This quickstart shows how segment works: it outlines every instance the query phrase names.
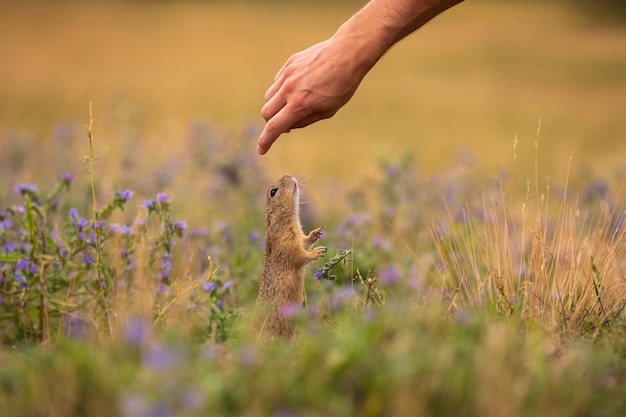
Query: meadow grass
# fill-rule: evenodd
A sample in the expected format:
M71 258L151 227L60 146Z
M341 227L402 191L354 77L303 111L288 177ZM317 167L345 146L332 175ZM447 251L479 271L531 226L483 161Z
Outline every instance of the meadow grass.
M475 2L465 3L390 52L368 78L352 103L336 119L288 136L265 158L255 156L256 120L264 88L288 54L326 36L353 10L354 4L158 2L40 4L36 10L3 5L1 27L13 40L0 45L16 66L0 66L0 96L3 151L0 160L0 416L159 416L232 415L260 416L427 415L504 416L621 415L626 413L626 234L623 103L625 32L618 27L597 25L564 7L536 2ZM307 271L305 305L290 314L299 331L293 342L261 342L248 332L262 264L265 187L285 171L302 175L304 228L325 224L328 256ZM95 100L93 114L85 114L88 100Z
M49 192L32 184L19 184L2 199L0 310L3 348L0 352L0 408L6 416L55 415L412 415L618 415L626 410L626 314L624 177L614 182L592 181L577 191L565 184L518 181L515 164L508 174L487 183L475 180L470 161L460 161L454 170L429 174L419 170L412 155L380 164L382 180L366 192L338 194L334 216L325 217L328 233L323 239L330 257L307 272L306 303L290 315L299 330L294 342L256 340L249 322L258 286L263 246L263 187L270 183L254 161L250 136L223 138L197 127L192 142L201 149L216 149L230 158L207 162L197 150L177 156L174 172L160 184L129 176L127 189L107 192L107 178L98 171L111 156L94 141L92 119L83 138L72 138L73 149L86 142L87 156L67 152L79 170L76 175L63 174ZM207 220L195 226L177 216L178 201L154 187L171 186L174 177L188 181L200 167L209 174L202 182ZM310 203L301 207L304 225L320 223Z

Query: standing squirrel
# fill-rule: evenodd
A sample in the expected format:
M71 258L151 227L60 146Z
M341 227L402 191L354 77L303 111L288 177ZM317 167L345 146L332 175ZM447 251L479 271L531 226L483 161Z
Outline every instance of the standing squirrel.
M295 325L287 319L288 309L301 306L303 301L304 281L304 269L307 264L323 256L328 251L322 245L309 251L310 246L321 238L323 227L311 231L308 235L304 235L299 217L299 191L297 179L287 174L268 189L266 200L266 230L264 260L257 301L257 308L262 307L262 317L257 318L256 328L259 333L276 337L289 338L295 333Z

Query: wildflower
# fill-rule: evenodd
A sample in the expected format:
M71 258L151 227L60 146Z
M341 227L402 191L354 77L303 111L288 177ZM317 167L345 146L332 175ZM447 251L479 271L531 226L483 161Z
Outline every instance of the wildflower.
M79 241L83 242L85 240L85 236L83 232L78 232L76 236Z
M2 246L2 249L7 253L13 253L15 249L15 246L13 242L8 242Z
M127 189L125 190L116 192L115 197L125 202L126 201L127 201L131 198L133 193L131 190Z
M71 173L63 173L61 177L61 181L68 185L74 180L74 175Z
M24 194L28 192L34 193L37 192L37 186L33 184L29 183L25 183L17 186L15 190L20 194Z
M223 309L224 305L224 302L221 300L220 299L217 303L217 307L220 309Z
M150 347L146 353L144 359L145 365L149 368L156 371L171 369L175 368L181 361L181 355L177 352L162 346Z
M393 267L388 267L380 271L379 276L380 281L384 284L392 284L396 282L400 279L400 273L397 268Z
M147 210L152 210L156 208L156 202L155 200L151 200L145 199L143 204L145 208L149 209Z
M158 193L156 197L157 201L161 204L164 205L169 204L169 195L165 193Z
M204 291L208 293L216 289L217 289L218 285L214 282L206 282L203 287Z
M100 220L98 220L95 225L95 228L98 230L102 230L104 226L104 221Z
M280 313L283 318L288 319L289 319L295 316L299 313L300 307L297 303L288 303L290 304L283 305L280 310Z
M82 229L83 228L87 226L88 222L86 218L81 218L77 224L78 227Z
M10 220L6 219L4 219L0 224L0 229L8 230L11 229L12 224Z
M78 218L78 210L75 208L71 208L69 212L70 217L75 219Z
M232 283L231 281L227 281L224 285L223 288L226 290L230 289L232 287Z
M185 230L187 227L187 222L183 220L181 221L177 221L174 223L174 227L177 231L181 232Z
M169 271L172 269L172 265L171 261L167 260L163 260L161 263L161 265L164 271Z
M93 257L91 256L84 256L83 259L83 261L87 267L90 267L94 265L95 263L95 261Z
M321 281L324 277L324 273L321 269L317 269L314 274L314 278L319 281Z
M115 234L119 231L121 226L120 225L116 223L111 223L109 227L109 233L111 234Z
M29 268L29 272L32 274L36 274L38 270L37 266L33 264L31 264Z
M138 346L142 345L146 343L151 334L151 327L147 320L141 317L134 316L129 319L124 328L124 337L127 343L134 346Z
M28 260L24 259L20 259L16 264L16 269L19 271L25 271L28 266Z
M255 229L249 233L249 237L250 241L255 242L257 242L261 237L261 233L257 230Z
M126 225L125 225L123 226L122 227L122 233L127 236L131 234L132 228Z

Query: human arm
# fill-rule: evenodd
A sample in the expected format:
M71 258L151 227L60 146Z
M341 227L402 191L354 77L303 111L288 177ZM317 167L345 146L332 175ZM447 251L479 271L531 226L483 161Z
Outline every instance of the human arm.
M261 155L265 154L280 135L293 129L303 127L320 120L332 117L342 106L348 102L367 73L392 46L436 16L463 0L372 0L358 12L344 23L331 38L291 56L275 76L275 80L265 94L266 103L261 112L266 124L258 140L257 151Z

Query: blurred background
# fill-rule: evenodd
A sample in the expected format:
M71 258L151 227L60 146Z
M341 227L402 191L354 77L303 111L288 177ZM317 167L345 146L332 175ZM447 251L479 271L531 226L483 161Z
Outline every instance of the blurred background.
M468 161L479 174L489 177L513 168L513 142L518 138L516 165L534 175L536 140L541 177L563 178L571 156L573 169L585 176L616 177L626 162L626 28L622 1L506 1L470 0L450 10L392 49L366 78L353 100L332 119L286 135L258 162L271 177L288 172L307 178L308 186L324 196L336 183L362 187L377 173L380 159L392 159L408 152L414 154L422 170L433 171ZM0 8L0 139L4 145L29 139L36 148L20 151L31 157L55 144L51 152L66 159L74 158L71 148L55 138L65 135L81 136L88 119L89 102L93 103L96 137L118 158L135 151L139 169L163 162L189 145L189 131L201 123L226 141L232 136L246 136L251 151L263 122L260 116L264 93L288 56L332 35L336 28L362 5L361 1L145 1L90 1L2 2ZM22 181L35 180L41 164L14 165L11 173ZM3 177L11 167L3 166Z

